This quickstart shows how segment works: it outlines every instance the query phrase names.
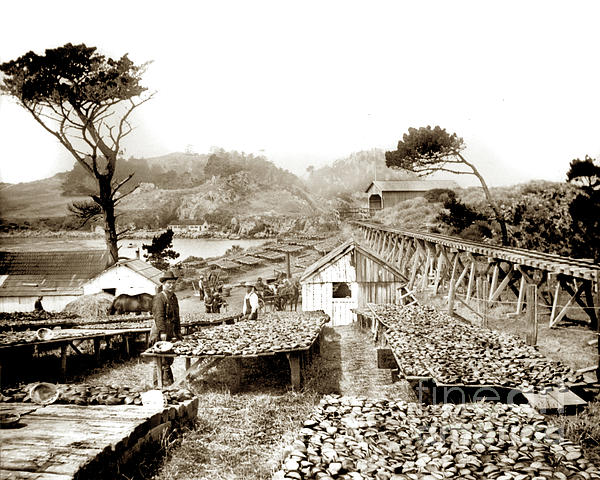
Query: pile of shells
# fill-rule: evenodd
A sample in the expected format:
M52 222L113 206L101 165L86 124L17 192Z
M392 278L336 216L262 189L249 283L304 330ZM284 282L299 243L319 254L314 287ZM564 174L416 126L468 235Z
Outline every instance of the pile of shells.
M77 329L100 330L106 330L129 329L147 329L152 327L153 320L144 320L142 321L130 321L128 322L124 321L105 323L99 323L79 325L76 327Z
M275 479L363 480L367 479L388 480L428 480L449 478L514 480L537 479L600 479L600 470L584 458L580 447L564 439L559 428L546 423L543 416L527 405L517 405L476 403L460 405L450 404L426 406L398 401L325 396L311 418L306 421Z
M434 377L439 384L492 385L537 390L553 386L567 385L581 381L583 377L562 363L549 360L534 347L511 335L460 322L448 315L428 306L414 305L405 307L393 305L373 305L372 307L386 328L385 336L400 364L400 368L406 376Z
M257 320L248 320L229 325L225 324L205 328L187 336L181 341L174 343L174 353L181 355L203 356L208 355L233 355L252 356L260 354L269 354L280 351L308 349L319 334L324 324L329 320L328 316L321 312L300 313L296 312L272 312L262 316Z
M144 322L151 321L153 317L148 313L144 313L142 314L130 314L112 315L101 319L93 317L83 318L79 319L78 322L79 325L86 325L102 323L105 324L116 324L124 322L131 323Z
M20 344L35 342L39 342L41 341L38 337L36 331L32 330L27 330L23 331L16 331L0 332L0 346ZM89 332L82 331L74 329L64 329L56 328L52 330L53 335L52 340L56 339L77 337L89 335Z
M185 313L180 316L181 325L208 324L213 323L218 324L222 323L226 321L235 319L241 316L241 313L233 313L229 312L213 313L195 312L190 313Z
M85 384L58 384L59 396L55 403L59 404L90 405L142 405L142 401L141 394L146 390L143 388L113 385L109 386L105 386ZM27 403L31 402L29 394L32 384L18 387L6 389L0 393L0 402L22 402ZM184 389L163 390L163 395L166 404L175 405L193 398L193 394Z
M76 325L80 320L77 315L62 313L43 312L38 313L34 312L18 312L12 313L0 312L0 331L17 330L36 329L44 327L48 328L59 327L70 327Z

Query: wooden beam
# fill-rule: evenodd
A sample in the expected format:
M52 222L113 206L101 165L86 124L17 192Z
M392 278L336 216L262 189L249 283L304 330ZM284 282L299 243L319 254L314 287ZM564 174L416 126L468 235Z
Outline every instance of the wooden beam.
M448 303L448 311L451 316L454 312L454 306L455 296L456 282L455 278L458 264L458 259L457 255L455 255L449 282Z
M438 258L437 261L437 266L435 272L435 276L433 288L433 294L436 295L438 290L441 276L441 271L443 267L443 265L444 259L442 254L440 253Z
M70 341L69 344L71 347L77 354L82 355L83 355L81 351L77 348L77 345L73 342L75 341Z
M527 285L525 277L521 275L519 291L519 293L517 301L517 308L515 313L518 315L521 314L523 306L524 298L525 294L526 286ZM536 296L537 294L537 288L536 290ZM535 299L535 300L537 304L537 299Z
M483 284L483 289L482 293L483 303L483 320L482 325L484 328L488 328L489 321L488 320L488 291L489 285L486 279L484 277Z
M532 284L527 285L526 295L527 301L527 325L528 325L526 338L527 344L533 346L537 344L538 330L538 314L536 297L537 299L537 286Z
M554 326L565 316L568 309L575 299L578 296L584 291L585 282L581 282L574 295L570 296L568 301L559 313L555 317L551 315L549 328L552 328ZM556 282L559 289L560 287L560 282ZM559 292L557 288L557 298ZM555 305L556 303L556 297L555 299ZM553 312L554 314L554 307Z
M489 290L490 294L489 301L492 301L492 296L493 292L495 292L497 288L498 279L499 275L499 262L495 262L492 275L491 285Z
M402 263L404 252L406 245L406 237L402 236L401 242L400 244L396 262L395 263L400 267Z
M61 365L60 370L61 378L63 382L66 377L67 363L67 351L68 345L67 343L63 343L60 347L61 357Z
M595 299L593 296L590 301L593 307L595 301L596 308L600 307L600 273L596 273L596 290ZM600 340L597 343L597 351L598 365L596 371L596 377L597 381L600 381ZM600 320L597 323L597 332L600 336Z
M525 279L527 283L534 284L538 287L537 291L538 297L546 306L550 306L550 305L546 298L544 298L540 291L540 286L545 280L545 276L543 271L542 274L542 279L538 282L535 281L524 269L522 265L517 264L515 267L521 274Z
M513 264L509 264L509 270L504 278L496 289L490 296L490 302L494 302L498 299L502 292L510 282L514 274L514 269L512 265Z
M290 366L291 384L294 389L299 389L301 385L301 379L300 358L298 352L287 352L286 355Z
M556 284L555 291L550 317L550 321L549 325L551 329L554 322L554 317L555 319L558 303L558 302L560 291L561 286L559 281L557 279Z
M456 288L458 288L463 281L466 276L469 266L465 266L456 280ZM460 262L461 261L457 262L460 263Z
M598 307L600 307L600 295L595 306L593 290L594 286L593 281L586 280L585 283L584 291L586 299L586 306L585 310L590 319L591 324L591 328L595 330L598 329L598 325L599 321L597 311ZM600 283L598 286L598 290L600 290ZM598 296L600 293L598 291Z
M473 290L473 284L475 276L475 260L472 256L471 259L469 277L467 288L466 299L467 303L469 301L471 297L471 293Z
M432 259L432 254L431 250L427 245L426 247L427 251L427 255L426 259L425 266L422 277L421 285L421 289L423 292L426 291L428 283L429 271L430 267L430 263Z
M414 258L409 282L408 287L411 290L413 290L415 282L418 269L423 262L423 255L420 249L417 249L412 257Z

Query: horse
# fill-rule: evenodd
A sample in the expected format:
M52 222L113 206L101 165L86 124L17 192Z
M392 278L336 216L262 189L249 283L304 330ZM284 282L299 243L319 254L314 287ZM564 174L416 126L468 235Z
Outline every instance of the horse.
M300 282L296 279L286 279L282 285L278 288L277 295L278 301L276 305L276 308L281 311L285 310L288 303L292 312L292 306L295 312L297 309L301 289Z
M204 298L206 313L220 313L220 308L226 304L226 303L221 296L218 289L214 289L211 287L205 287L205 294Z
M151 312L154 296L147 293L143 293L135 295L121 294L114 299L108 310L108 315L120 314L133 312L137 313L146 312Z

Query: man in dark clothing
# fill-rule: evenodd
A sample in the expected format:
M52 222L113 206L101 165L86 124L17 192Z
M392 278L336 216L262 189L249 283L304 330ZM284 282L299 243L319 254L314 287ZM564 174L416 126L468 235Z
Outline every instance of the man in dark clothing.
M34 305L34 311L38 313L40 313L44 311L44 309L41 302L43 298L43 296L39 296L35 302Z
M159 279L163 287L162 292L156 294L154 298L152 310L154 321L150 334L150 343L153 344L159 341L176 341L182 339L180 322L178 301L174 291L177 278L171 270ZM163 385L169 385L173 383L173 377L171 366L173 362L173 358L164 358L162 373ZM154 385L157 386L157 372L154 370Z

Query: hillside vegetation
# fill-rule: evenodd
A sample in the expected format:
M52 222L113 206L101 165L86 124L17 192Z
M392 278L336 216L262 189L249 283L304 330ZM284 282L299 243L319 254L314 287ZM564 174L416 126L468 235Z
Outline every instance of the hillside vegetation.
M195 155L176 153L155 158L120 160L115 181L123 180L130 172L136 172L118 208L120 226L154 229L166 227L170 223L201 224L206 221L217 230L242 234L266 232L275 233L284 225L293 225L309 232L322 227L333 228L336 222L331 202L315 196L315 192L308 192L303 181L293 174L260 157L215 149L211 154ZM94 182L77 163L72 170L41 181L4 186L0 191L3 208L2 217L5 223L14 222L26 228L70 229L79 225L68 214L67 205L74 201L87 200L94 189ZM49 218L53 221L42 221Z
M308 167L308 178L307 182L310 187L311 191L330 198L339 197L348 201L361 198L366 189L374 178L381 180L404 180L417 178L415 174L402 170L394 170L387 167L385 163L385 151L380 149L372 149L367 151L356 152L345 158L336 160L330 165L316 169Z

